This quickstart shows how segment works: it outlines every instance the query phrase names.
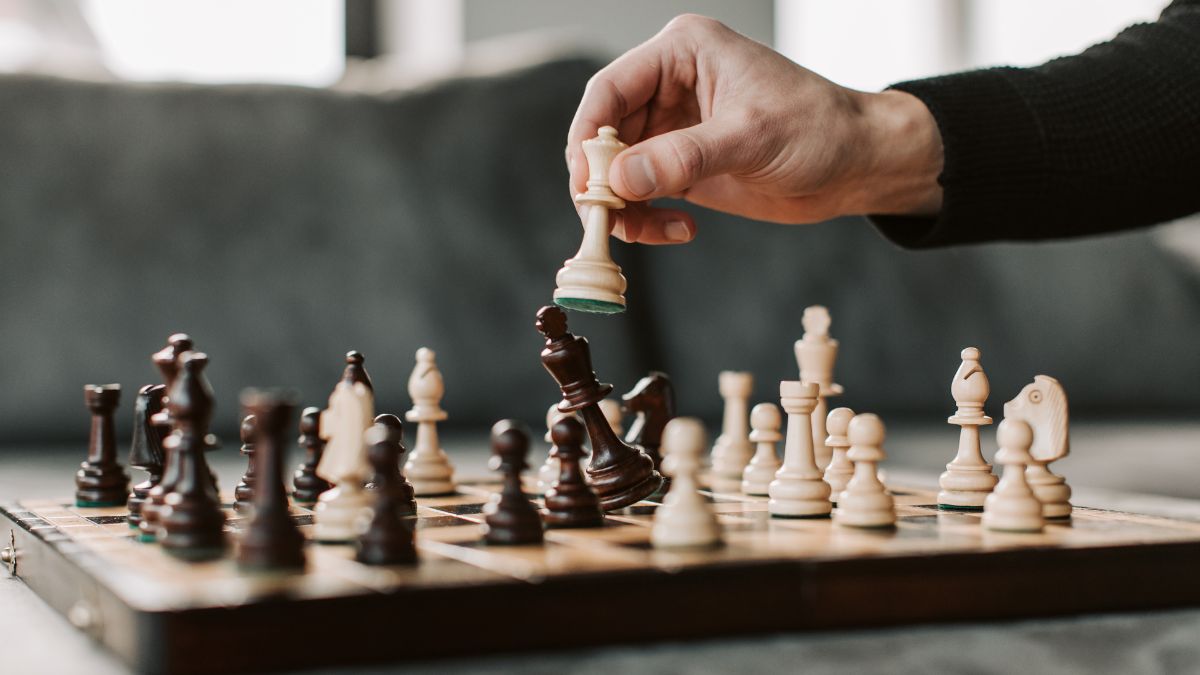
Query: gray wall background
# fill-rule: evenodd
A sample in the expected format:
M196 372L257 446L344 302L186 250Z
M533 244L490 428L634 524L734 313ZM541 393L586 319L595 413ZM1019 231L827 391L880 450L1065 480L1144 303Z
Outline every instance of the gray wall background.
M561 140L595 60L565 59L495 77L453 80L392 96L366 96L290 87L94 84L35 77L0 77L0 443L85 439L87 419L80 390L85 383L121 382L127 390L120 416L124 436L136 387L158 380L148 358L174 330L191 332L213 361L209 374L219 397L217 427L230 443L238 419L237 393L243 386L295 386L304 405L322 405L340 374L345 350L362 350L377 386L379 411L401 412L409 406L405 385L418 346L435 348L446 378L451 427L479 429L502 417L520 417L537 428L558 391L540 365L533 313L550 299L555 271L579 246L580 228L566 191ZM721 404L715 381L721 369L746 369L756 374L755 400L776 400L778 380L797 376L792 349L806 304L827 304L843 349L836 373L854 409L941 423L953 407L948 388L962 346L978 345L993 385L992 414L1038 372L1062 379L1077 415L1195 416L1200 407L1200 273L1150 232L1040 245L996 245L922 253L897 250L858 218L799 228L769 225L698 210L699 238L686 247L613 247L629 279L630 312L616 317L572 316L573 330L591 339L598 373L623 391L653 367L675 377L682 413L717 419Z

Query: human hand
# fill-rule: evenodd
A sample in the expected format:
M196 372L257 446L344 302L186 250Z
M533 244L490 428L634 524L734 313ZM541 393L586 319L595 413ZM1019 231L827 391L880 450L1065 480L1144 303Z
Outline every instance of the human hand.
M567 156L572 194L584 192L588 171L580 142L596 135L600 126L613 125L630 148L617 155L609 172L612 189L630 204L615 217L613 234L628 242L652 244L683 243L695 237L696 227L690 215L681 210L651 207L646 201L661 197L678 197L702 206L760 220L787 223L812 223L847 214L934 214L941 208L941 189L936 180L942 168L942 140L931 114L917 98L902 92L865 93L838 86L714 20L694 15L676 17L652 39L621 56L590 79L568 134Z

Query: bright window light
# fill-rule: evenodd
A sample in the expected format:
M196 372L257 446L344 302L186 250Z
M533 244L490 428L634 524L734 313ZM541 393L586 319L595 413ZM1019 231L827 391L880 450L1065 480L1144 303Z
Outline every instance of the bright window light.
M134 80L174 80L207 83L259 82L320 86L331 84L341 76L344 66L344 9L342 0L84 0L84 9L102 47L106 64L119 76Z
M997 65L1032 66L1058 56L1075 53L1094 43L1107 40L1127 26L1142 21L1154 21L1168 0L776 0L776 48L787 57L838 83L857 89L876 91L892 83L970 68Z

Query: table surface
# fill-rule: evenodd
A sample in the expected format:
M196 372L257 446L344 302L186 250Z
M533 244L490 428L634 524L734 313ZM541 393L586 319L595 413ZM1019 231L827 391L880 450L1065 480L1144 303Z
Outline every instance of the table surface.
M706 641L483 657L438 662L438 672L607 673L758 673L792 671L802 662L806 673L923 671L989 673L1200 672L1200 609L988 624L910 627L882 630L776 635ZM1072 456L1054 466L1075 487L1075 503L1200 521L1200 422L1075 423L1072 430ZM19 580L0 575L0 635L5 636L1 672L110 675L129 671L49 608ZM80 448L0 447L0 499L60 496L71 493L73 472L84 451ZM894 480L929 484L957 447L956 429L945 426L901 426L891 429L887 446L890 458L883 466ZM447 435L444 443L462 475L483 475L487 455L483 438L479 434ZM240 474L244 464L234 451L215 452L213 466L226 483ZM355 673L414 673L428 671L428 664L355 669ZM985 434L985 454L994 451L994 434ZM465 616L461 630L477 630Z

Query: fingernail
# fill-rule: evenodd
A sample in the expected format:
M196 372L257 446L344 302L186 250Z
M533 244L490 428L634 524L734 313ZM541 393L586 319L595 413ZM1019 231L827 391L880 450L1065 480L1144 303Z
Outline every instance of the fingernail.
M653 168L647 158L641 154L625 158L621 166L625 184L636 197L644 197L654 192L656 188L656 179Z
M687 242L690 238L690 230L685 222L677 220L673 220L666 223L664 227L664 235L667 240L673 242Z

